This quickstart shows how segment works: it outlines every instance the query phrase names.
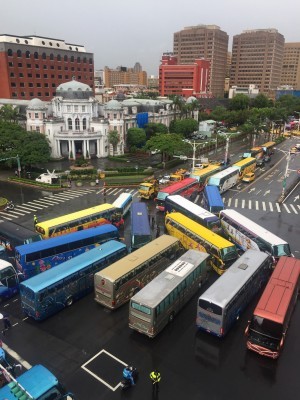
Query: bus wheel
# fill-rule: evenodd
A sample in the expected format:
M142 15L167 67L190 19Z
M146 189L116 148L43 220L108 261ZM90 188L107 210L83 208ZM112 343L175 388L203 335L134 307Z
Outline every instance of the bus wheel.
M175 314L174 316L174 312L172 312L169 317L169 321L170 323L173 322Z
M74 298L71 297L67 298L66 303L67 306L71 306L73 303L73 299Z

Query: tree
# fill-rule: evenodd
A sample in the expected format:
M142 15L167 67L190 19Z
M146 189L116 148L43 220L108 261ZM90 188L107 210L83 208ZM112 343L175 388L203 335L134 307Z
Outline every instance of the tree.
M267 96L262 93L259 93L251 102L251 107L258 108L264 108L271 107L273 104L272 100L270 100Z
M144 129L140 128L129 128L127 132L127 145L129 149L131 149L135 147L140 148L144 146L146 142L146 134Z
M152 150L159 149L162 155L162 162L174 155L175 152L181 151L184 146L184 142L182 140L182 136L178 134L167 133L169 134L162 134L151 137L146 143L145 148L147 150Z
M119 135L117 130L112 130L114 131L110 131L108 136L108 140L111 145L112 145L113 149L113 154L114 156L115 149L117 145L119 142Z
M6 122L16 122L18 118L19 114L18 110L10 105L5 105L1 107L0 112L0 120L2 120Z
M250 101L249 97L243 94L238 94L232 98L229 103L229 109L232 110L243 110L249 108L250 102Z
M172 100L173 100L174 114L174 120L176 120L178 110L180 113L180 119L182 115L182 110L184 105L184 101L183 101L182 97L178 96L174 96Z
M176 120L171 121L169 131L174 133L181 134L186 137L187 137L193 132L198 130L198 122L193 119L189 118L190 119Z
M156 134L164 133L168 133L168 129L167 126L161 123L146 123L143 129L145 130L147 140L148 140L153 136Z

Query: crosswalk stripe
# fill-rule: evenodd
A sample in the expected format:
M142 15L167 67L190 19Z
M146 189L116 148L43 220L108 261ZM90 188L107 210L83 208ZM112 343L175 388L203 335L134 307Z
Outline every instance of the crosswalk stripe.
M244 208L245 204L245 200L243 198L242 203L242 208Z
M43 201L39 200L33 200L33 203L38 205L39 206L46 208L50 205L45 204Z
M12 215L16 214L19 215L24 216L24 212L19 212L24 210L16 210L16 207L15 209L10 211L10 214L14 214Z
M64 200L58 199L57 200L56 195L52 196L44 197L44 199L49 199L47 198L52 199L56 199L54 200L58 203L64 202Z
M235 199L235 206L237 209L238 205L238 199Z
M266 205L264 201L262 203L263 211L266 211Z
M114 189L108 194L114 194L115 191L119 189L114 188L116 189Z
M12 219L8 217L3 215L2 218L4 218L6 220L12 221ZM0 214L2 214L1 211Z
M273 206L271 202L269 202L270 211L273 212Z
M54 205L59 204L59 202L51 200L51 201L47 199L43 198L42 202L50 205Z
M281 212L280 205L278 203L274 203L276 204L277 211L280 213Z
M252 209L252 202L253 201L249 200L249 209Z
M256 206L255 204L255 206L256 210L260 210L259 209L258 201L255 201Z
M283 203L283 205L288 213L290 213L290 211L287 206L287 205Z
M0 213L2 216L2 217L6 219L11 220L14 218L18 218L18 216L11 214L10 213L8 217L8 214L7 214L0 212Z
M36 211L37 209L31 206L26 204L27 203L23 203L22 207L20 204L18 207L18 208L22 208L22 209L24 208L25 210L29 210L29 212Z
M230 198L229 197L228 203L228 207L230 207L232 199Z
M24 213L29 214L33 211L29 211L24 207L18 205L17 208L18 211L22 211ZM26 209L23 209L24 208Z
M290 204L290 206L295 213L296 214L298 214L298 212L294 206L295 205Z
M42 207L40 207L32 202L28 202L28 203L30 207L32 203L35 208L36 206L36 209L40 209L40 210L44 208Z

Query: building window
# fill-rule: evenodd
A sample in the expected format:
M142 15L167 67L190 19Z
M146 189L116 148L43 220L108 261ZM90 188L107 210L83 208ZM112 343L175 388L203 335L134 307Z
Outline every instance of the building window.
M27 68L31 69L31 64L26 64Z
M19 73L19 77L22 78L24 77L24 74L23 73Z
M38 97L41 97L42 95L41 91L40 93L39 91L37 94Z
M77 79L80 80L81 79L81 75L78 75Z
M14 73L12 71L10 74L10 77L14 77Z
M59 53L57 56L57 61L61 61L61 55Z
M45 92L45 96L48 97L50 96L49 92Z
M82 108L82 112L85 112L86 110L86 108L83 104Z
M82 68L77 68L77 72L78 70L80 73L81 69Z
M35 113L35 119L38 119L39 115L38 113Z
M34 59L38 59L39 57L38 56L38 52L34 52Z
M71 71L75 71L75 68L73 67L71 67Z
M28 113L29 118L31 119L31 113Z
M56 84L54 83L52 83L52 87L56 87Z
M28 78L32 78L32 73L29 73L27 74Z
M67 112L71 112L71 106L69 105L67 105Z
M18 67L21 68L22 68L23 64L22 66L22 63L18 63Z
M75 130L79 130L78 131L80 130L80 125L79 118L76 118L75 121Z
M40 127L38 126L36 126L36 132L40 132Z
M17 97L17 93L16 92L12 92L12 97Z
M43 75L44 79L47 79L49 77L47 76L49 75L45 74Z
M47 65L43 65L43 69L47 70L45 69L47 69Z
M48 88L49 86L48 82L47 84L46 82L44 85L45 88Z
M50 60L54 60L54 56L52 52L50 55Z
M36 78L40 78L40 74L36 74Z
M41 83L37 83L36 86L39 88L41 88Z
M84 57L83 60L84 63L88 62L87 61L86 57Z
M33 87L33 83L31 82L29 83L28 84L29 87Z
M55 75L53 74L51 74L51 79L54 79L55 77Z
M68 67L67 66L63 69L66 71L68 71Z
M70 58L71 62L74 62L74 56L71 56L71 60Z
M42 55L42 59L44 59L44 61L47 57L45 52L43 52Z
M78 55L77 59L77 63L78 61L80 64L81 60L81 59Z
M51 65L50 68L52 70L54 70L54 65Z
M8 49L7 54L9 55L7 56L12 56L13 54L13 53L12 49Z
M22 82L19 84L21 85L19 86L24 88L25 87L25 83L23 82Z
M34 97L34 92L31 92L29 93L30 97Z
M39 64L35 64L35 68L38 69L39 69Z
M58 79L62 79L62 75L58 75Z
M72 130L72 119L70 118L68 118L68 130Z
M86 118L83 118L83 122L82 120L83 124L83 130L86 130L86 126L87 126L86 122Z
M78 105L75 105L74 108L74 112L78 112Z
M93 64L93 59L91 57L89 60L89 64Z
M9 67L13 67L13 62L10 62L8 63Z
M64 61L67 62L68 60L68 56L66 54L64 57Z
M17 56L19 59L22 55L22 54L21 50L17 50Z
M62 70L62 66L60 64L57 68L58 70Z
M69 80L67 79L69 79L69 75L65 75L65 79Z
M16 83L15 82L11 82L11 87L16 87Z

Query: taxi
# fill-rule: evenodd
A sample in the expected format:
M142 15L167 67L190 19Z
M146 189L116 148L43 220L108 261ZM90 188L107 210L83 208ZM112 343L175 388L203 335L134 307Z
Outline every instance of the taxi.
M247 182L249 183L254 181L255 179L255 174L252 172L248 172L250 173L245 174L242 179L243 182Z

